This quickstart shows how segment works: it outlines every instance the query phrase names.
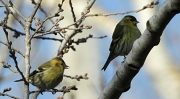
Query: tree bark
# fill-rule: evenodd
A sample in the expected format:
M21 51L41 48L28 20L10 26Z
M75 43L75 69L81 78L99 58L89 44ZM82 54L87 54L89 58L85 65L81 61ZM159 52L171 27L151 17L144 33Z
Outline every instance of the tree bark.
M116 72L116 73L113 78L105 88L101 94L99 98L100 99L118 99L121 95L124 92L130 89L130 84L132 80L141 68L143 65L148 54L154 46L158 45L160 41L160 37L161 37L163 31L172 18L178 13L180 12L180 6L179 8L180 2L179 0L166 0L165 2L155 14L147 21L146 26L147 27L144 32L142 36L137 40L135 41L132 49L128 56L127 55L126 59L118 69Z

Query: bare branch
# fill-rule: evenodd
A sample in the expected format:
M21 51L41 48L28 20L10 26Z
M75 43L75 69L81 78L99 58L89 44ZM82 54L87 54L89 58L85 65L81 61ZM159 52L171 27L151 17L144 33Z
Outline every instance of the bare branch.
M6 8L7 10L8 8L9 13L12 14L15 19L24 27L25 26L21 21L21 20L16 17L16 16L11 10L8 6L9 5L7 5L1 0L0 0L2 3Z
M38 30L37 28L36 30L32 35L30 39L32 39L37 32L38 34L38 32L42 27L47 20L53 18L55 16L50 16L46 18L46 19L42 22L43 23L38 26Z
M20 74L23 80L28 83L25 78L23 74L19 68L17 60L15 55L15 51L10 48L9 47L10 51L9 50L10 55L9 56L14 60L15 66L17 69L17 70Z
M90 78L86 76L89 74L87 73L85 73L84 76L80 75L75 75L75 77L70 76L68 75L64 75L64 77L70 78L73 79L77 79L75 80L80 81L80 79L85 79L86 80Z
M103 91L100 96L99 99L119 99L119 98L123 92L125 92L130 89L130 84L132 80L138 72L143 65L147 56L152 48L160 43L160 35L161 37L162 33L166 26L170 21L176 14L180 13L180 7L179 9L180 1L180 0L166 0L165 2L153 16L147 21L146 26L147 27L142 36L134 42L133 47L129 54L127 56L124 62L120 65L113 78L108 84Z
M14 73L18 73L18 71L12 68L11 65L10 66L7 62L1 61L0 63L2 63L4 68L7 68Z
M82 15L80 19L73 24L76 24L77 23L78 28L80 24L81 24L85 17L84 16L91 11L90 10L90 9L96 0L89 0L89 1L84 9L82 13ZM71 39L74 35L78 33L80 31L73 31L73 32L68 35L67 33L65 36L65 38L61 44L58 50L58 52L57 56L63 56L61 55L63 51L63 50L67 43L69 39Z
M12 47L10 48L15 51L24 57L26 56L20 51ZM4 44L5 46L9 47L9 44L8 44L4 42L0 41L0 43Z
M86 7L83 9L82 14L83 15L85 15L89 13L90 11L91 6L92 7L96 0L88 0L87 3Z
M11 90L10 86L9 88L5 88L3 91L3 92L4 93L0 92L0 96L7 96L11 98L17 99L21 99L14 96L10 95L4 92L12 91Z
M26 27L24 27L26 33L25 42L25 51L26 49L25 56L25 67L26 65L25 76L26 80L23 81L25 81L24 84L25 84L24 86L24 90L25 96L24 94L24 99L28 99L29 97L29 83L26 81L29 81L29 75L31 66L30 65L30 55L31 43L31 39L30 32L31 24L35 15L37 11L40 6L42 0L38 0L37 4L34 8L34 9L32 13L28 18L26 22Z
M16 12L24 21L26 21L26 17L24 17L14 5L11 1L12 0L8 0L10 5Z
M54 94L57 92L69 93L71 90L78 90L78 88L74 85L70 86L67 86L69 87L63 86L62 89L57 90L59 89L46 90L41 90L35 91L31 91L29 94L40 92L40 93L45 92L52 92Z
M80 31L84 29L92 29L88 27L86 27L72 28L68 28L73 25L75 24L70 24L72 25L69 25L65 27L58 29L52 30L54 31L48 31L50 30L43 32L44 33L34 35L34 37L39 37L44 35L58 33L59 32L66 33L65 29L66 30L71 30Z
M7 40L7 44L9 51L10 55L9 56L13 59L15 63L15 68L16 66L17 70L25 81L25 78L23 74L20 70L18 66L18 63L16 59L15 52L15 51L11 49L12 42L10 40L9 42L8 33L4 27L3 29Z
M90 17L99 16L103 16L107 17L108 16L112 16L122 14L136 13L137 13L148 8L154 8L154 6L159 4L159 2L158 1L154 2L155 1L151 2L152 3L148 4L142 8L137 10L133 10L124 12L119 12L108 14L88 14L84 17Z
M71 10L73 18L73 21L76 22L76 18L73 7L72 2L73 1L69 0L69 3ZM77 23L74 24L76 28L78 27Z
M4 5L0 5L0 7L6 7ZM8 7L11 7L9 4Z
M39 8L42 1L43 0L38 0L38 2L33 11L30 17L28 18L28 22L30 22L31 23L36 13Z
M21 99L14 96L10 95L8 95L10 94L0 92L0 96L7 96L11 98L17 99Z

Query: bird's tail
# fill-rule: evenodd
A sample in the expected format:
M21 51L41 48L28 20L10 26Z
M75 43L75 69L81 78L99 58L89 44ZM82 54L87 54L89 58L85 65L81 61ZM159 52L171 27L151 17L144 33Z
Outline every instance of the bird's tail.
M101 70L104 70L105 71L109 64L112 60L111 54L110 54L105 64ZM114 59L114 58L113 57L113 59Z
M107 60L105 64L101 70L104 70L105 71L108 66L110 62L110 60Z
M101 70L104 70L105 71L109 64L113 59L117 57L117 55L115 54L110 53L110 54L105 64Z
M19 82L24 80L22 79L18 79L20 80L16 80L13 82Z

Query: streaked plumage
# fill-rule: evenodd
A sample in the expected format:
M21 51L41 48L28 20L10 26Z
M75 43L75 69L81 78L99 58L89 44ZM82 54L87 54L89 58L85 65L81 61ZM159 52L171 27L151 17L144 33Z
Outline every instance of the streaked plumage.
M141 33L137 27L137 23L139 23L134 16L126 15L128 16L126 16L117 24L112 37L112 41L109 49L110 53L108 58L103 68L101 69L105 71L108 65L112 60L118 56L125 56L129 53L132 48L133 44L134 41L141 36Z
M67 69L68 66L65 63L62 58L58 57L56 57L50 60L51 61L46 62L40 66L29 75L29 82L33 85L37 87L42 90L47 89L52 89L56 87L63 79L64 68L65 69ZM17 80L14 82L23 81L23 79L22 79L18 80Z

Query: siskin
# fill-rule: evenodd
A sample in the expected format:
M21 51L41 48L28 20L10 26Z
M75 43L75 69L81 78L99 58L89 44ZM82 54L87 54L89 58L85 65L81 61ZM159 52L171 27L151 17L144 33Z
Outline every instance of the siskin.
M33 85L37 87L41 90L50 89L54 89L63 79L63 77L64 69L68 69L69 66L66 65L62 58L58 57L56 57L50 60L51 61L46 62L40 66L29 75L29 82ZM15 82L23 81L23 79L19 79L21 80L16 80Z
M133 42L141 36L141 32L140 31L137 27L137 23L139 23L134 16L128 15L126 16L117 24L112 37L112 41L109 49L110 53L108 58L103 68L101 69L105 71L108 65L112 60L118 56L124 56L124 57L131 51L133 44Z

